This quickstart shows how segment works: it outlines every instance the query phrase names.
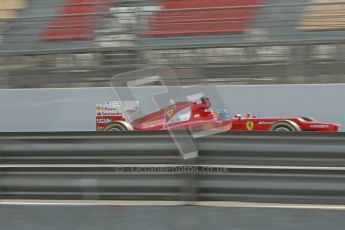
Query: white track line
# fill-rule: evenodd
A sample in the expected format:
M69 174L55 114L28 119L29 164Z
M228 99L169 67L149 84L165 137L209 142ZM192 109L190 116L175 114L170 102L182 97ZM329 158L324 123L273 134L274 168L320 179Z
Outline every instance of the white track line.
M49 205L68 206L116 206L114 205L123 206L174 206L189 205L200 206L217 207L240 208L268 208L291 209L308 209L331 210L345 210L345 205L336 205L314 204L293 204L271 203L263 203L241 202L234 202L212 201L191 202L177 201L142 201L120 200L90 200L86 201L74 200L14 200L0 200L0 205L32 205L45 206Z
M188 203L181 201L142 201L120 200L87 200L83 201L79 200L25 200L17 199L19 200L13 199L15 200L9 199L10 200L4 199L0 201L0 205L60 205L83 206L109 206L113 205L144 206L148 205L163 206L172 206L185 205Z

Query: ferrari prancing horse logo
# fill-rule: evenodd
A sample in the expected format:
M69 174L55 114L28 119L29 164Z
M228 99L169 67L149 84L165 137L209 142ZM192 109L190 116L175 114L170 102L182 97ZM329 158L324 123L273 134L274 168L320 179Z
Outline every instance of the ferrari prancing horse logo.
M247 130L252 131L254 127L254 122L252 121L248 121L247 123L246 121L246 126Z
M174 110L172 109L168 109L170 110L167 110L166 114L168 117L169 119L173 114Z

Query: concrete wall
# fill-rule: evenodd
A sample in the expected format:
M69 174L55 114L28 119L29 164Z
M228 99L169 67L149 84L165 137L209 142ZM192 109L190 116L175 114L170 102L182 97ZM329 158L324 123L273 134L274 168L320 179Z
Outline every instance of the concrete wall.
M0 90L0 132L29 131L91 131L95 130L95 105L110 100L115 100L115 95L111 88L73 88L69 89L48 89ZM306 115L315 117L319 120L336 122L342 125L342 130L345 130L345 109L344 105L345 97L345 84L340 84L334 85L330 84L328 85L266 85L244 86L217 86L218 91L224 101L232 114L251 112L259 116L297 116ZM156 87L137 88L135 95L140 98L140 105L147 113L154 108L151 102L151 95L160 92L162 88Z

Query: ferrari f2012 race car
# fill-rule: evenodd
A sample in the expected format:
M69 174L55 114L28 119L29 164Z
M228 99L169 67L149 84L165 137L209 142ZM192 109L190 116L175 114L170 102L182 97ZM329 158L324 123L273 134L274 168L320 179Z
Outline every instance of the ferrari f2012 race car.
M209 98L203 97L196 101L188 101L178 102L134 120L129 123L124 116L124 112L134 112L138 107L137 102L118 102L114 101L99 105L96 105L96 129L100 131L119 131L136 130L140 131L145 130L168 130L191 129L196 130L219 129L226 131L313 131L334 132L338 131L340 125L328 122L321 122L309 117L272 117L266 118L258 117L248 114L244 117L238 114L231 118L226 109L213 110Z

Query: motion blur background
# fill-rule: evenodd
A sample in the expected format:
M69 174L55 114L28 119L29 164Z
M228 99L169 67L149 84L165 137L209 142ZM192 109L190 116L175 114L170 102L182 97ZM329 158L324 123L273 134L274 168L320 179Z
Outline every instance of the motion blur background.
M345 0L0 0L0 89L27 88L86 87L80 89L0 90L1 117L0 154L0 229L28 230L93 229L198 229L278 230L295 229L344 229L345 175L344 137L342 133L246 133L240 134L229 132L224 136L196 140L200 157L193 164L231 168L231 174L201 174L196 175L158 173L146 174L122 171L124 162L129 167L140 164L155 167L185 164L170 136L166 134L125 133L108 135L94 132L60 133L55 131L91 131L95 129L95 105L113 97L111 88L86 88L91 87L109 87L111 76L152 66L166 66L172 68L182 85L204 84L227 85L266 84L345 83ZM294 115L307 112L327 121L345 123L343 106L344 84L335 85L281 86L223 87L224 98L235 98L239 94L248 96L229 102L234 112L248 112L248 108L262 115ZM202 206L189 206L195 201L219 201L218 207L212 202ZM132 200L130 206L125 203L108 203L109 199L121 201ZM170 203L159 203L160 199L178 201L173 207ZM147 201L148 207L136 206L140 200ZM121 79L114 86L124 86L126 79ZM36 133L5 133L29 131ZM241 205L237 201L254 203ZM298 204L287 207L283 203Z
M165 65L174 69L182 84L187 85L198 83L213 84L274 84L297 83L345 83L345 71L342 67L345 61L345 1L339 0L158 0L0 0L0 88L78 87L110 86L110 79L113 75L156 65ZM118 86L125 84L118 81Z

